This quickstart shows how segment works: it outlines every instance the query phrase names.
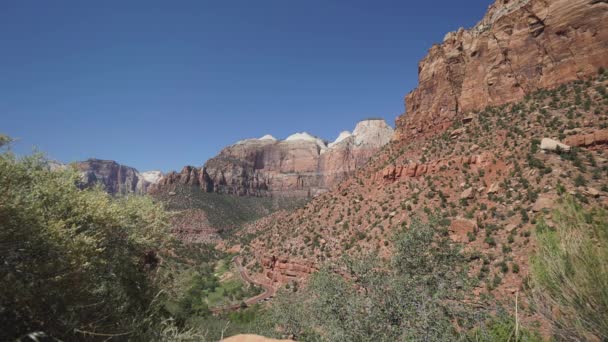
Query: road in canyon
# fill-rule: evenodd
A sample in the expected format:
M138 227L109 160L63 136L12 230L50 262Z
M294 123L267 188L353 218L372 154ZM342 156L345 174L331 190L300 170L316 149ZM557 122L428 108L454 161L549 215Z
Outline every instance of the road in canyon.
M241 261L239 257L235 257L232 261L234 262L238 270L241 277L244 281L256 286L264 288L264 292L260 294L242 301L248 306L253 305L262 301L268 300L272 298L275 293L275 289L270 285L258 282L251 278L248 274L246 269L242 266ZM240 303L232 305L223 307L212 308L211 312L215 314L228 311L234 311L240 309L242 304Z

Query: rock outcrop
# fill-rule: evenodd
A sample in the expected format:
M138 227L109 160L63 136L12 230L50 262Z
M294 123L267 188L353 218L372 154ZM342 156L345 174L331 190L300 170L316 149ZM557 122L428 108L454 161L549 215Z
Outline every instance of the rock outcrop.
M180 172L169 173L160 180L158 187L179 183L198 186L205 191L228 194L258 196L267 196L271 195L305 197L313 196L326 191L365 164L371 156L390 141L394 130L381 119L371 119L359 122L353 132L342 132L336 140L328 145L324 141L305 132L293 134L282 142L268 135L258 139L243 140L225 148L215 157L208 160L202 168L187 166Z
M162 175L159 171L152 171L140 173L134 168L120 164L111 160L89 159L88 160L74 163L75 167L80 171L82 178L82 187L89 187L100 183L108 193L113 195L118 194L142 194L146 193L149 187L159 181Z
M159 182L163 175L161 171L155 170L154 171L150 171L142 172L141 175L143 179L147 182L151 184L155 184Z
M483 166L488 164L492 157L490 154L484 153L484 154L461 156L448 159L441 159L425 163L417 163L413 162L406 165L395 165L387 167L375 174L372 180L374 181L381 180L392 182L402 178L410 178L419 177L427 175L432 175L440 171L458 169L465 165L472 165Z
M578 134L570 136L565 139L565 143L572 146L581 147L591 147L608 144L608 132L607 128L602 130L599 130L585 134Z
M500 0L491 5L485 17L472 29L448 33L442 44L433 46L426 57L419 64L419 86L405 97L406 113L397 119L395 139L402 139L413 135L430 134L444 130L451 125L457 115L466 111L482 109L491 105L499 105L520 100L527 94L542 88L553 88L563 83L584 78L596 74L599 68L608 66L608 5L607 1L587 0Z
M543 138L541 141L540 148L545 151L563 151L567 152L570 151L570 146L567 145L555 140L548 138Z
M263 257L262 262L263 272L266 278L268 278L273 283L285 284L291 281L297 281L307 277L311 274L318 270L313 262L305 261L302 260L298 261L289 260L284 258L282 259L281 260L274 256L270 257Z

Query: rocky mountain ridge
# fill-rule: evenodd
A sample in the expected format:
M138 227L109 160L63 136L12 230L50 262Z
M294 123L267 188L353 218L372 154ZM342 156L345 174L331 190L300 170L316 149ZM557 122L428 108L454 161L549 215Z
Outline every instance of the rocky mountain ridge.
M448 33L442 43L433 46L426 57L419 64L419 86L405 97L406 112L396 120L396 139L407 139L413 136L444 131L458 120L457 116L462 113L521 100L527 94L539 89L553 88L565 82L580 80L595 74L600 66L605 66L608 52L608 5L607 1L587 0L500 0L491 5L483 19L472 29Z
M120 164L113 160L87 159L89 160L72 163L81 174L83 187L89 187L99 183L102 185L107 192L113 195L118 194L145 194L151 186L157 183L163 175L160 171L150 171L141 173L135 168Z
M346 131L341 133L335 141L328 144L321 139L305 132L296 133L281 141L269 135L256 139L245 139L225 148L215 157L208 160L203 167L186 166L179 173L173 172L163 177L158 184L157 188L167 187L173 184L187 184L200 187L203 191L227 194L257 196L280 196L311 197L324 192L365 164L370 157L390 141L394 131L383 119L371 119L359 122L352 133Z

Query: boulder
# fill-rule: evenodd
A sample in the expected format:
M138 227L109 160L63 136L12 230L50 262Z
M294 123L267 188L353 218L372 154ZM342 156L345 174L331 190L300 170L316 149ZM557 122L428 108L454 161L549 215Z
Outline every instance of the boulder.
M468 234L474 232L477 225L475 221L461 218L455 218L451 223L449 229L450 237L453 241L458 242L468 242Z
M590 197L596 197L596 198L600 196L600 191L594 188L590 187L587 187L582 190L582 192L583 194Z
M541 194L535 203L532 208L532 211L537 212L539 212L545 210L550 210L554 208L555 208L556 204L557 197L556 195L548 194Z
M493 194L497 193L500 189L500 184L498 182L494 182L489 188L488 187L487 194Z
M543 138L541 141L540 148L545 151L549 151L554 152L560 150L558 151L563 151L567 152L570 151L570 146L567 145L555 140L547 138Z
M474 189L472 188L467 188L461 193L460 198L461 199L470 199L474 198Z
M451 138L455 138L461 135L465 132L466 132L466 128L462 127L457 129L456 129L451 132L450 135Z

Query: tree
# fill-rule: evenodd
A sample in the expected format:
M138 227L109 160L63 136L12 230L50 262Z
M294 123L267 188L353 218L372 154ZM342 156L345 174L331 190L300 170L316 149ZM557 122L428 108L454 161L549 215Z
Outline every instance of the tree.
M12 340L26 333L41 331L64 340L81 340L85 337L107 335L129 336L143 324L158 290L152 278L159 261L158 254L168 240L168 217L162 207L146 197L112 198L100 188L81 190L76 186L80 175L74 170L50 171L44 158L38 155L18 159L9 153L0 154L0 256L3 261L0 265L0 324L0 340Z

